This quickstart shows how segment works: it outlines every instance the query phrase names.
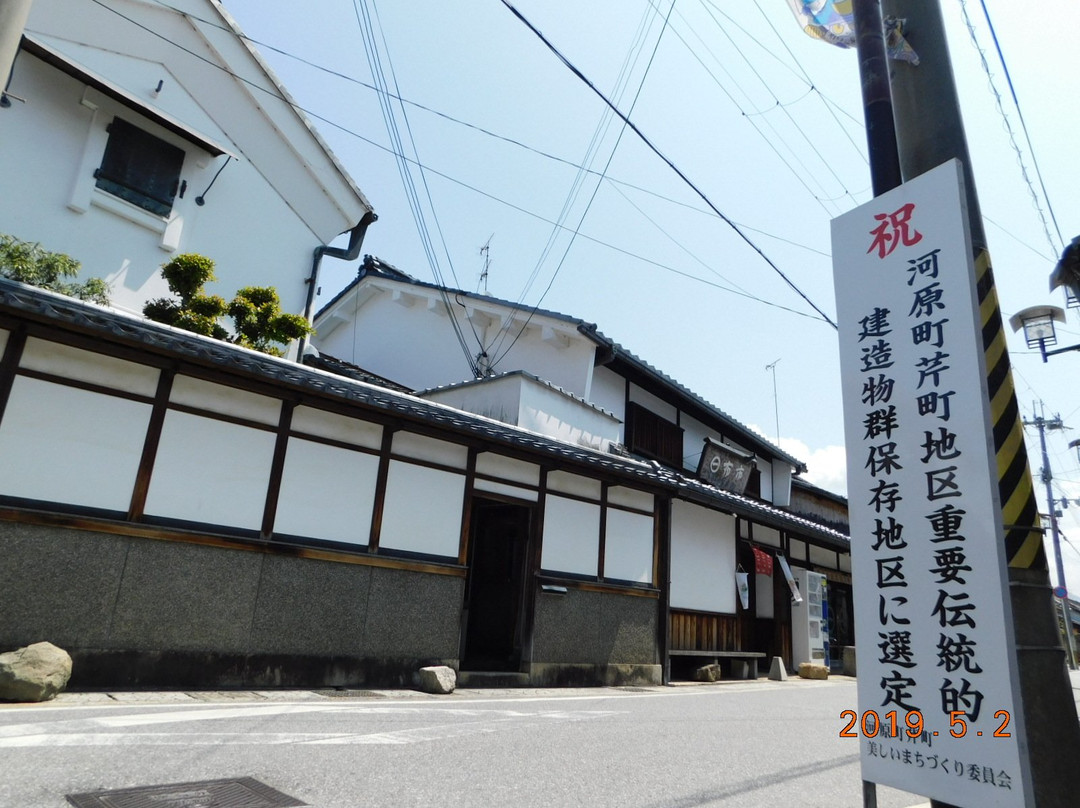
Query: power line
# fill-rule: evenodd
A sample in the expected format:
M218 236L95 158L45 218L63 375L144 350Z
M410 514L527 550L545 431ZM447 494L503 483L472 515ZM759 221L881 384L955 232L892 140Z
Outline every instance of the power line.
M166 43L233 78L241 83L288 105L296 111L306 115L370 146L391 155L396 155L393 149L377 142L362 134L297 103L284 95L277 88L271 89L263 86L230 70L226 67L172 40L98 0L90 0L97 5ZM754 295L744 293L707 280L580 232L579 237L668 272L785 312L810 319L825 321L835 328L835 324L815 306L811 305L819 316L815 316ZM733 229L745 240L742 230L747 230L824 255L826 254L806 246L733 221L721 213L707 200L711 213L686 203L663 196L634 184L608 177L607 182L615 182L701 213L716 216ZM549 224L555 224L550 219L431 167L424 165L426 171L470 191L530 217ZM235 30L193 16L157 0L157 4L202 22L206 22L243 39L259 44L264 44L238 34ZM404 103L408 103L496 137L503 137L404 99L397 99ZM332 71L268 45L269 49L332 73ZM517 143L522 147L572 166L576 164ZM334 74L378 92L377 88L352 77ZM675 168L680 178L700 196L704 196ZM759 254L775 269L771 262L755 247ZM416 160L406 157L406 161L415 164ZM630 126L641 137L631 122Z
M968 14L966 0L960 0L961 12L973 45L979 56L981 66L989 84L1011 145L1016 154L1022 177L1031 195L1033 204L1041 221L1051 252L1055 256L1064 245L1059 228L1057 232L1059 244L1055 245L1038 196L1027 171L1022 152L1018 144L1010 121L1005 111L1000 92L997 89L984 52L978 40L974 26ZM987 10L983 2L982 8L990 28L999 59L1005 71L1008 84L1026 137L1029 150L1055 227L1057 226L1035 157L1011 79Z
M785 282L827 322L837 329L836 323L830 318L770 260L758 246L735 225L733 221L720 211L704 193L668 158L655 146L633 122L614 106L594 84L575 66L566 57L507 0L501 0L502 4L535 34L555 56L612 109L641 140L655 154L666 164L726 223L782 278Z
M199 22L237 36L246 41L334 77L365 88L377 94L383 93L393 100L545 158L597 177L600 173L584 165L546 151L509 136L494 131L378 87L354 76L338 71L262 40L256 39L234 29L183 11L161 0L154 0L155 4L184 15ZM247 84L291 105L296 109L346 134L392 154L394 150L383 147L358 133L293 102L274 91L249 82L218 64L204 60L216 68ZM631 182L608 175L603 178L609 183L636 190L656 198L713 218L717 215L710 210L673 198ZM825 257L829 254L803 244L740 222L736 222L741 228L809 251ZM850 117L848 113L833 102L812 84L808 84L809 90L816 92L823 102ZM672 29L685 45L689 46L676 31ZM157 35L177 47L182 47L161 36ZM433 169L425 164L424 168L435 173ZM444 174L438 174L446 179L452 179ZM496 197L490 197L497 201L504 202Z

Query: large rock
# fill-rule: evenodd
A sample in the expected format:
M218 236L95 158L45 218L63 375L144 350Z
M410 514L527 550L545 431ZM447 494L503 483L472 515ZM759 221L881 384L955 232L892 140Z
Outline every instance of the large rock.
M453 692L456 686L456 673L454 669L448 666L429 666L420 669L418 679L419 689L425 692L439 694L448 694Z
M72 660L67 652L48 642L38 642L11 652L0 654L0 700L24 702L36 702L52 699L66 687L72 671Z
M696 669L693 673L693 680L701 682L713 682L721 680L721 665L714 663L702 666Z
M828 679L829 674L829 670L825 665L808 662L804 662L799 664L798 671L799 677L807 679L819 679L821 680Z

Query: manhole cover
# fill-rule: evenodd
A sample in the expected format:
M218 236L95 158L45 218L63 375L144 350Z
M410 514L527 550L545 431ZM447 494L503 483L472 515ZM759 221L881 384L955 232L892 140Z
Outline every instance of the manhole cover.
M283 808L308 805L303 802L280 792L251 778L238 778L140 787L71 795L66 795L67 801L77 808Z

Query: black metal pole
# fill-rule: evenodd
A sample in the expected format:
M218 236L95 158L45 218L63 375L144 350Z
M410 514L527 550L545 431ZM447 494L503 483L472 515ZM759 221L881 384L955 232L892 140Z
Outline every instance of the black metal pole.
M853 0L853 16L869 159L873 193L877 197L899 186L902 180L889 80L888 65L879 0ZM876 784L869 781L862 781L863 808L877 808Z
M902 178L889 80L888 65L879 0L853 0L853 15L869 157L874 197L900 186Z

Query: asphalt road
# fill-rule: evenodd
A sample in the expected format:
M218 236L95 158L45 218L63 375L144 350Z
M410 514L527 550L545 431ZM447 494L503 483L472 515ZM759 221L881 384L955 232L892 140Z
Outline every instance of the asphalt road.
M265 692L190 694L63 694L58 701L36 706L0 706L0 807L13 808L64 807L66 794L248 776L317 808L358 808L362 806L639 806L646 808L736 805L748 808L786 805L839 807L862 805L857 741L839 738L840 711L855 706L855 680L837 677L823 683L798 680L670 687L524 691L459 691L447 697L401 691L336 695L323 692ZM902 808L926 802L923 798L886 788L877 789L880 808Z

